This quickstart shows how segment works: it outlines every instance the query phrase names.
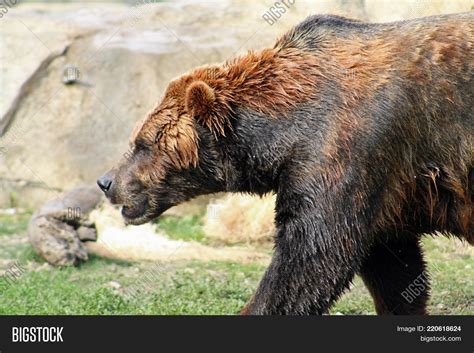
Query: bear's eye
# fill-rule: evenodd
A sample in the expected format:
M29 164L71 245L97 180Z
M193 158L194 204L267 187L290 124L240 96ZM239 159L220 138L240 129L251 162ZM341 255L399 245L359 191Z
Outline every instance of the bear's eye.
M135 143L135 146L134 151L137 152L144 151L148 151L150 148L145 142L141 140L137 140Z

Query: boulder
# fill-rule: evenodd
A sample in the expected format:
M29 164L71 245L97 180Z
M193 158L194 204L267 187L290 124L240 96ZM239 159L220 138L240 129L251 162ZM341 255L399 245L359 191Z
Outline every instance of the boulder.
M97 233L94 225L88 218L90 212L100 204L102 200L102 193L95 187L80 187L74 189L67 193L49 201L37 212L33 215L28 227L28 233L29 239L35 251L51 265L58 266L77 265L88 259L88 253L83 241L95 241L97 238Z

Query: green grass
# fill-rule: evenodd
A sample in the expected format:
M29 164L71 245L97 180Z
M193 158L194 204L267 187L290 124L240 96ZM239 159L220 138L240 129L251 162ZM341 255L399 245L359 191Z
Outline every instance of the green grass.
M457 240L440 237L434 238L426 237L422 240L431 279L432 288L428 311L432 314L447 315L474 315L474 259L468 244L461 243ZM344 314L375 314L371 299L360 278L356 278L353 288L342 297L331 310L332 314L338 312Z
M264 266L252 264L235 264L219 262L202 262L136 263L109 260L95 256L78 268L53 268L46 265L32 250L25 237L27 215L2 217L0 257L0 270L5 270L16 261L26 268L25 272L12 282L0 281L0 315L13 314L95 314L99 315L128 314L182 314L207 315L236 314L251 296L265 270ZM474 276L474 266L471 249L459 247L459 242L442 238L425 238L424 245L433 280L433 293L429 309L432 314L473 314L474 290L472 280ZM375 314L372 301L361 280L356 278L353 286L332 308L331 313L354 314ZM198 240L204 238L199 218L184 218L168 217L159 222L160 226L173 238L187 240ZM12 229L18 233L13 236Z
M89 314L93 315L126 314L234 314L244 305L257 283L263 268L253 265L237 265L225 263L180 263L171 265L161 264L134 264L112 261L99 258L94 258L79 268L47 269L25 273L14 283L4 288L0 296L0 315L13 314ZM112 287L111 282L120 283L120 288Z
M167 216L159 218L157 222L159 229L163 230L170 238L178 240L189 241L193 240L200 242L205 242L205 235L202 229L203 223L203 217L198 215L194 215L192 216L179 217L173 216Z
M31 216L31 212L26 211L12 215L4 215L0 214L0 236L5 235L11 235L16 234L25 230L26 230L29 220Z
M335 305L331 308L330 313L334 314L338 313L346 315L375 315L375 311L372 300L369 294L362 281L359 277L356 277L350 291L346 291L342 297L337 301Z

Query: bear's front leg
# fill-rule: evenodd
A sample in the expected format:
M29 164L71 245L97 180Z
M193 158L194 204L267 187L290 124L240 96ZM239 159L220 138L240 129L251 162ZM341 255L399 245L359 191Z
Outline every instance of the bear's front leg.
M275 223L277 227L275 239L275 250L271 263L264 275L255 294L244 309L242 314L255 315L292 314L325 314L348 286L369 252L373 241L373 223L379 209L368 205L377 204L383 200L383 181L377 179L385 177L383 173L372 173L370 178L361 178L360 175L367 175L364 165L348 164L343 171L340 164L335 164L331 161L317 160L311 157L312 146L298 146L293 149L294 154L280 171L276 192L277 194Z
M338 227L330 224L336 225L334 217L322 214L317 211L310 217L304 217L298 210L296 217L290 215L280 227L277 234L275 251L272 261L263 278L255 295L241 313L251 315L294 314L322 314L327 312L331 305L343 292L347 288L360 265L361 254L369 247L367 238L356 236L357 231L350 228L350 224L342 222Z

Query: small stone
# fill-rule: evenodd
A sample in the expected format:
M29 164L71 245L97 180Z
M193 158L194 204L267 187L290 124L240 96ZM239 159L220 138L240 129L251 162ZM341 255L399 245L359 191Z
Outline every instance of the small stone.
M77 231L78 236L81 241L96 241L97 239L97 232L95 228L85 227L86 226L82 226L78 228Z
M35 272L46 270L51 270L53 268L50 264L46 262L47 263L44 263L34 269L34 273Z
M67 85L74 84L72 83L76 83L79 81L80 73L79 69L73 65L66 65L63 70L63 83Z
M0 214L7 215L13 215L17 213L17 210L14 208L8 208L4 209L0 209Z
M121 288L121 284L119 282L115 281L111 281L107 284L112 288L115 289L119 289Z

